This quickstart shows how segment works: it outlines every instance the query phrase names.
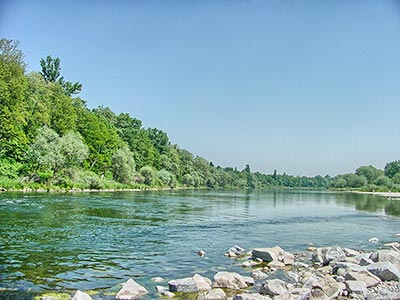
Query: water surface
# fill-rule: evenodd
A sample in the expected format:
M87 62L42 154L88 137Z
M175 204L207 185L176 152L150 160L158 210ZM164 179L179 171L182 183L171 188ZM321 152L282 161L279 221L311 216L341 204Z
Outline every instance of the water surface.
M379 247L382 243L395 240L394 234L400 232L400 201L391 201L377 196L307 191L231 191L183 190L181 191L63 194L0 194L0 287L11 288L32 292L52 290L99 290L101 296L110 289L114 291L119 283L132 278L152 289L151 277L160 276L169 280L199 273L211 277L219 270L233 269L246 274L246 270L234 266L235 262L222 255L230 247L237 244L247 249L279 245L288 251L303 251L310 242L318 246L337 245L363 249ZM377 237L381 240L377 246L367 242L370 237ZM201 258L196 255L197 250L206 249L207 255ZM148 298L156 297L153 291Z

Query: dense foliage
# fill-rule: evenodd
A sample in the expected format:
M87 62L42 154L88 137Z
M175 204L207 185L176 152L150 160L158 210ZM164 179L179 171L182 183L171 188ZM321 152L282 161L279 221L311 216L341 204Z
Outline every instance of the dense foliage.
M73 83L65 80L61 73L61 59L48 56L40 61L42 71L27 74L22 52L18 48L18 42L2 38L0 42L0 188L62 188L66 189L79 188L101 189L110 188L175 187L181 186L196 187L225 187L252 188L270 187L313 188L352 188L376 190L399 189L400 181L400 161L389 163L383 171L370 166L360 167L355 173L338 176L334 178L317 176L313 177L281 175L275 171L270 175L252 173L248 164L242 171L235 168L223 168L170 143L167 133L155 128L144 128L141 121L125 113L116 114L107 107L88 108L84 100L75 96L82 90L82 84L78 82Z

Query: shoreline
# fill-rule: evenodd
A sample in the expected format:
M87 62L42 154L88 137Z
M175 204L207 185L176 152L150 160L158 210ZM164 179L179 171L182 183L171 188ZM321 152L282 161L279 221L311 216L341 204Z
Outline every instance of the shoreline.
M378 196L387 197L385 198L396 200L400 200L400 192L373 192L355 191L349 191L347 192L358 194L362 194Z

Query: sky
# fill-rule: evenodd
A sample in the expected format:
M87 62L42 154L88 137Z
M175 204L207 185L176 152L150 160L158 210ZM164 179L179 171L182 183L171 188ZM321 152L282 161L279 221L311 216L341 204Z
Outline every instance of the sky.
M244 168L245 164L250 164L252 170L269 174L275 171L295 175L333 175L352 172L361 165L373 165L382 169L386 163L400 158L400 1L391 0L285 1L161 0L131 1L125 0L105 1L73 0L69 1L3 0L0 4L0 36L19 41L30 71L40 71L40 59L50 55L61 58L62 74L66 80L84 84L80 96L88 102L88 107L107 106L117 113L126 112L142 120L145 127L156 127L168 133L171 142L211 161L216 165Z

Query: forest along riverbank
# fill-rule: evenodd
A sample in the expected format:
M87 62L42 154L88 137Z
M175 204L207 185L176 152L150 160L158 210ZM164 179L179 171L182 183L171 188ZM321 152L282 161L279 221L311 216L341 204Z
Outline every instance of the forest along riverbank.
M400 200L400 192L373 192L355 191L351 191L352 193L361 194L372 195L381 196L394 200Z
M212 280L197 274L186 278L180 278L168 281L160 277L150 279L159 284L155 287L161 297L181 299L212 300L301 300L350 299L390 300L400 299L400 242L384 244L384 248L371 252L365 252L335 246L318 248L311 244L307 247L307 252L295 254L288 252L277 246L269 248L258 248L248 251L236 245L229 249L225 255L236 260L243 268L243 272L250 276L243 276L236 272L222 271L215 274ZM115 299L126 300L141 298L149 291L132 279L128 279L115 295ZM52 294L43 294L35 299L46 300L63 300L70 299L69 294ZM71 300L84 300L99 299L94 295L90 295L78 290ZM207 256L206 251L199 251L199 256Z

